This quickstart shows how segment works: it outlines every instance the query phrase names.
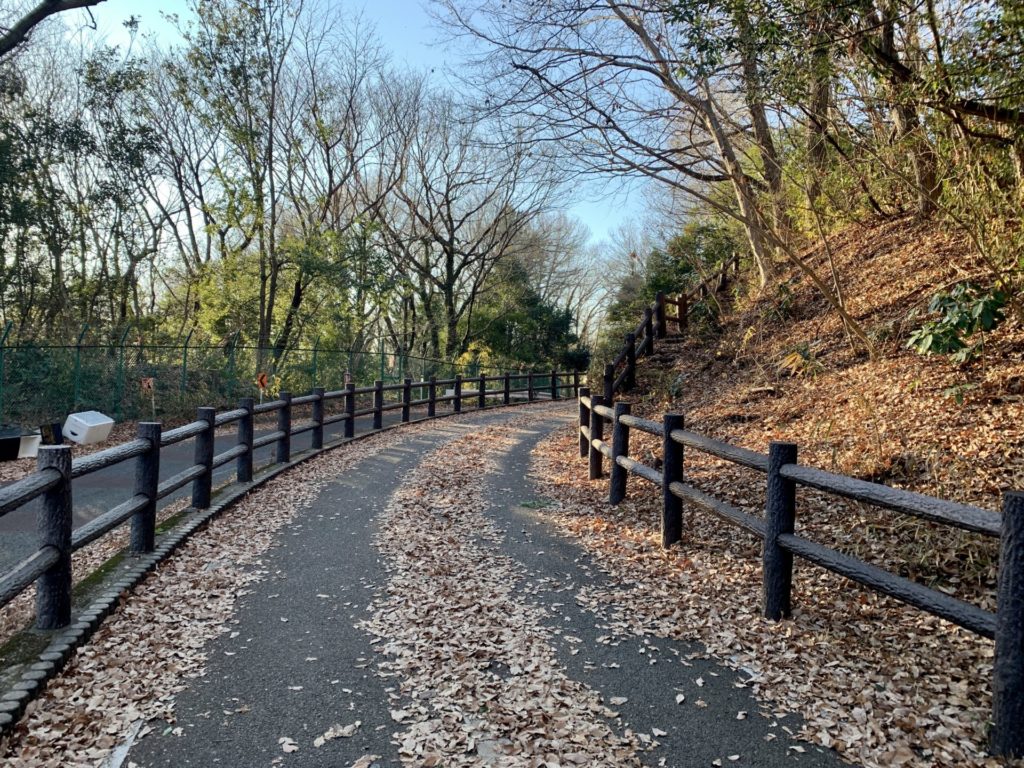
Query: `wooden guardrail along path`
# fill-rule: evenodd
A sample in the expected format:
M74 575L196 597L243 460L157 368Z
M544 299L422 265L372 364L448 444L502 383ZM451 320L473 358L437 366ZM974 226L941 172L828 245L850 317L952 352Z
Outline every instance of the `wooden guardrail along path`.
M437 404L450 402L454 413L462 412L464 404L482 410L490 399L497 405L510 405L514 395L525 394L527 402L577 396L580 390L580 372L508 372L495 376L411 381L385 385L380 379L371 386L357 387L352 383L339 390L316 389L298 398L282 391L274 401L256 404L253 398L241 399L237 408L219 413L213 408L199 407L196 421L163 432L159 422L139 422L137 439L72 460L70 446L40 447L35 472L0 489L0 517L41 497L39 549L0 577L0 608L36 583L36 629L53 631L68 626L72 613L72 553L130 521L130 554L154 552L157 502L191 483L191 506L197 510L211 507L213 470L234 461L237 483L251 483L255 450L273 444L275 465L291 461L291 437L311 431L312 450L324 449L324 426L344 421L344 438L353 438L355 418L372 415L374 431L381 429L385 411L400 410L402 423L409 422L412 407L427 406L427 418L437 417ZM73 480L134 459L134 493L130 498L77 529L72 530ZM160 452L163 447L194 439L194 462L191 467L160 480ZM237 424L237 444L220 454L214 454L215 430L228 424ZM254 439L254 416L276 413L275 430ZM338 400L343 406L340 413L325 416L325 404ZM372 395L372 407L356 409L359 395ZM296 422L294 415L298 408L309 408L309 419ZM476 387L468 401L462 388L467 381ZM438 395L438 387L453 386L453 395ZM386 393L398 393L396 400L387 402Z
M694 304L718 293L739 270L740 258L737 253L713 274L693 289L681 292L674 298L669 297L663 292L658 292L654 305L644 309L642 320L635 330L627 334L621 352L604 368L602 395L610 403L616 393L630 391L636 384L636 364L638 359L652 355L655 350L655 340L665 338L668 334L668 323L674 324L679 334L684 333L688 326L689 313ZM666 309L675 306L675 315L670 315Z
M602 395L581 386L579 397L579 455L587 459L590 480L602 479L608 460L609 502L616 505L624 499L630 475L662 488L661 540L666 548L680 541L686 520L683 502L689 502L762 540L762 612L767 619L780 620L791 614L794 556L995 641L992 725L989 748L994 755L1024 758L1024 492L1006 492L1001 513L878 484L798 464L798 445L773 441L764 454L685 430L683 414L668 413L658 421L633 416L629 402L615 402L615 393L634 384L636 355L652 352L654 339L664 337L666 320L676 322L681 333L685 330L688 302L721 287L725 269L695 291L670 301L660 294L654 307L647 309L638 331L628 335L623 352L605 370ZM996 612L991 612L815 542L796 533L797 490L800 485L1000 540ZM766 502L764 518L753 516L685 482L684 458L687 447L765 474ZM662 464L659 470L629 456L630 434L633 429L662 438ZM664 316L665 304L674 304L680 313L673 319ZM622 373L614 373L625 362Z

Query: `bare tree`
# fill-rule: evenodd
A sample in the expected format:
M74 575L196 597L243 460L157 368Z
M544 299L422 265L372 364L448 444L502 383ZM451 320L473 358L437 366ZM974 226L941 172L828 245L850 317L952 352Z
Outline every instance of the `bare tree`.
M500 136L501 126L479 124L448 95L417 88L416 113L405 116L389 145L390 161L402 169L399 183L378 210L377 220L397 269L426 307L430 351L435 356L442 348L446 357L454 357L465 351L472 335L474 309L488 277L499 261L522 250L520 235L548 205L559 180L549 157L524 143L513 131ZM484 128L491 134L484 142Z
M19 17L10 26L0 27L0 60L11 53L20 45L26 42L34 28L50 17L63 12L76 9L84 9L96 6L105 0L42 0L38 4Z
M620 2L616 0L555 0L544 4L543 13L529 0L438 0L444 21L459 35L477 41L481 48L474 84L483 91L485 104L493 111L508 116L528 115L536 127L530 139L538 142L551 141L569 149L567 155L586 170L644 176L663 183L742 223L762 287L776 275L771 252L778 250L807 275L865 349L872 350L871 342L827 283L793 250L786 237L761 210L757 191L764 182L748 174L742 150L752 140L743 116L746 111L733 94L743 91L743 67L729 60L717 72L692 67L692 59L661 4ZM717 188L728 183L736 204L732 206Z

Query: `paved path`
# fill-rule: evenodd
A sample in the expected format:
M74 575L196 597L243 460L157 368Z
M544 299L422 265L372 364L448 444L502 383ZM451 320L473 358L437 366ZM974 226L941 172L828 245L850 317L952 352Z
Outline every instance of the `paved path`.
M484 413L455 422L442 421L357 464L324 490L316 503L281 531L278 544L264 557L270 577L240 599L234 631L210 643L207 671L176 698L179 735L159 727L132 747L126 759L144 768L163 766L315 766L343 768L367 753L381 755L378 766L400 766L392 735L403 728L389 717L388 694L400 681L380 678L370 637L355 624L368 617L368 607L387 577L372 541L377 516L423 453L489 424L499 424L524 413L520 409ZM569 676L609 696L629 697L610 726L619 732L667 730L660 747L642 756L645 766L724 766L840 766L835 754L804 745L805 753L797 753L780 726L799 727L792 716L773 728L744 689L735 687L741 675L708 661L694 658L686 668L678 660L700 649L654 638L631 638L613 646L597 640L608 632L599 618L576 606L572 596L576 588L605 578L574 541L555 534L533 508L543 495L525 479L531 445L565 420L548 413L528 427L486 481L491 517L504 533L501 549L523 565L530 578L516 587L517 599L546 605L550 625L581 639L576 655L555 639L560 661ZM333 725L362 721L354 736L312 747L312 740ZM677 690L697 699L696 677L707 681L698 693L709 707L676 706ZM299 752L284 755L278 740L286 736L300 744ZM739 709L751 715L738 721Z

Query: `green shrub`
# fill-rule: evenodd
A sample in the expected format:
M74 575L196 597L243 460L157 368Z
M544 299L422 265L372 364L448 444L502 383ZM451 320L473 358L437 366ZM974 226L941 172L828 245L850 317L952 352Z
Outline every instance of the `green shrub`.
M947 355L954 363L962 364L973 358L983 350L984 334L996 328L1005 318L1006 297L1002 292L981 289L968 283L961 283L948 292L941 292L933 296L928 306L928 313L938 316L925 322L911 333L907 346L922 355L941 354ZM982 336L977 342L971 343L970 338L979 332Z

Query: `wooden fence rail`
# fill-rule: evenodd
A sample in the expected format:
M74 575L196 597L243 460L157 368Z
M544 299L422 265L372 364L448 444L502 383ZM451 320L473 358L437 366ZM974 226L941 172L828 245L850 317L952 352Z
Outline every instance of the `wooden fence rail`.
M636 364L638 359L652 355L655 350L655 340L665 338L668 333L668 323L674 323L679 333L684 332L688 325L689 312L695 301L715 294L723 288L730 278L739 272L740 258L737 253L712 275L688 292L684 291L674 298L669 297L663 292L658 293L653 306L644 308L642 320L635 330L626 334L623 349L605 368L603 378L603 396L609 403L616 393L629 391L636 385ZM675 307L675 315L667 315L668 306Z
M665 414L661 422L632 416L628 402L614 403L582 386L579 391L579 455L588 457L590 479L602 478L605 458L610 463L609 502L617 505L626 495L628 477L638 477L662 488L661 539L665 548L681 540L685 522L684 501L705 510L762 540L762 613L767 619L780 620L791 614L794 556L995 641L991 749L994 755L1024 757L1024 493L1006 493L1001 513L853 478L798 464L796 444L772 441L766 455L685 430L682 414ZM991 612L812 541L796 533L797 488L807 487L1001 540L996 612ZM749 514L685 482L684 451L690 448L765 474L766 504L763 518ZM628 456L632 429L662 438L662 464L659 470ZM605 440L605 424L611 429L611 444Z
M437 415L437 403L451 402L454 413L462 411L464 405L485 409L489 398L507 406L515 395L525 395L526 401L539 401L538 383L544 382L544 399L578 396L580 389L580 372L520 372L472 378L473 391L463 390L462 376L449 380L405 381L388 386L377 380L372 386L356 387L352 382L337 391L318 388L298 398L282 391L275 400L256 405L251 397L242 399L237 408L217 414L214 408L199 408L196 421L163 432L160 423L139 422L137 439L72 460L70 446L41 447L35 472L0 489L0 517L41 498L39 549L0 577L0 608L36 583L36 629L55 630L68 626L71 619L72 553L130 521L130 553L139 554L154 552L157 501L190 484L193 508L206 509L211 506L213 471L234 461L237 483L251 483L255 450L274 445L274 464L288 463L292 457L292 436L312 431L312 449L323 449L323 427L344 421L344 438L353 438L355 419L362 415L372 415L374 431L382 428L384 412L401 409L401 422L410 422L412 407L426 405L429 419ZM73 480L134 459L134 495L78 529L72 529ZM194 440L194 465L160 481L160 450L186 440ZM236 445L215 455L215 429L237 423ZM254 437L254 416L275 414L275 429L258 437ZM343 412L325 417L325 406L333 400L341 403ZM372 408L356 409L356 396L372 395ZM295 409L309 408L309 421L295 423ZM437 396L437 386L454 385L454 394ZM400 395L394 402L386 402L385 393ZM428 395L413 401L412 390Z

